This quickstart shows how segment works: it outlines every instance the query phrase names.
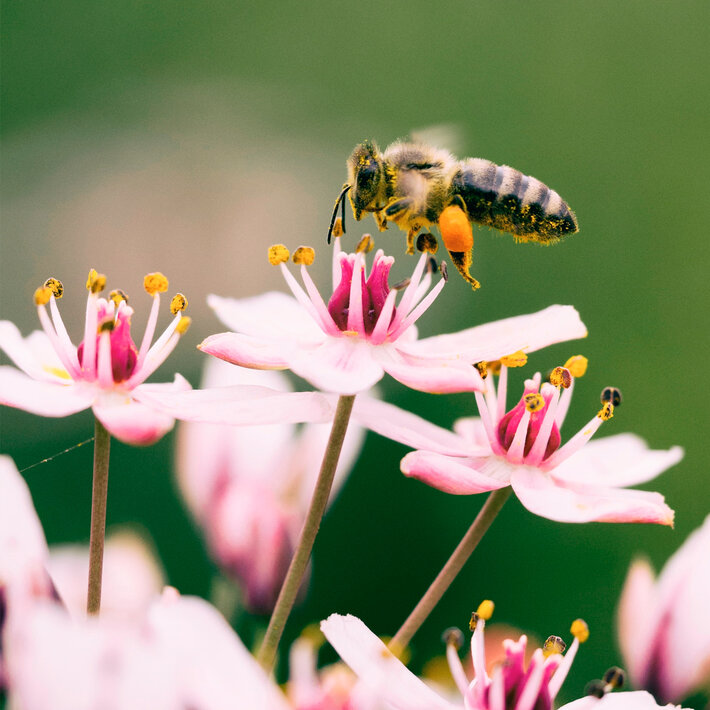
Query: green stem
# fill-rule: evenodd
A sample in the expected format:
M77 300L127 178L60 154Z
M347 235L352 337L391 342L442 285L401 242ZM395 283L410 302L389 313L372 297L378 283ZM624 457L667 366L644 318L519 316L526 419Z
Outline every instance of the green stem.
M87 614L92 615L97 615L100 609L104 545L105 535L110 447L110 435L97 418L95 424L94 457L92 496L91 525L89 551L89 573L87 603Z
M400 655L440 600L471 555L510 495L512 490L509 486L491 493L468 530L444 566L409 616L390 642L389 647L395 654Z
M329 497L336 469L353 406L355 395L341 395L338 401L329 438L312 498L296 549L288 570L261 646L256 658L268 673L275 665L277 649L287 620L292 609L308 565L314 543Z

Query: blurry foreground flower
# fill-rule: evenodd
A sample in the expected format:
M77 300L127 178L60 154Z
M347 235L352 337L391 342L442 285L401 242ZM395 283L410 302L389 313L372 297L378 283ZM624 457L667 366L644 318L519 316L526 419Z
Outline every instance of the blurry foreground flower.
M354 417L378 433L419 449L405 456L401 464L402 472L448 493L473 494L501 489L510 485L524 506L537 515L562 522L641 522L673 525L673 513L659 493L627 489L623 487L649 481L680 460L684 454L680 446L665 450L649 450L641 439L631 434L622 434L587 443L603 422L611 418L621 395L615 388L606 388L602 394L602 408L583 428L562 446L559 432L569 407L575 374L583 374L587 360L578 356L551 373L552 382L541 384L540 373L526 381L523 396L511 410L506 412L507 366L501 364L499 385L497 393L490 372L487 377L485 394L475 393L481 418L460 418L453 427L459 440L446 442L444 430L432 438L432 424L388 404L374 401L361 401L356 404Z
M354 394L372 387L386 373L413 389L436 393L482 390L484 385L480 375L471 365L482 360L492 360L519 350L530 352L557 342L586 337L586 329L572 306L552 306L540 312L467 329L457 333L418 340L415 322L429 308L446 283L444 277L430 290L432 275L430 256L423 252L411 277L400 286L390 287L387 280L394 260L378 249L368 276L364 253L373 246L370 237L364 237L356 254L340 252L340 239L334 239L333 292L326 305L306 268L315 258L312 248L299 247L292 258L300 267L305 292L285 265L290 255L283 245L272 247L269 256L271 262L279 265L294 297L275 292L240 300L210 296L208 302L222 321L236 332L211 335L198 347L205 352L235 364L258 369L290 369L322 390L342 394Z
M211 553L222 568L241 582L245 593L245 602L251 610L265 613L272 610L294 551L316 481L330 430L329 424L308 424L299 429L288 423L264 426L238 427L191 422L181 425L179 432L177 465L181 490L197 522L205 532ZM207 388L247 385L263 385L282 392L291 390L287 379L282 373L251 370L235 367L210 357L207 363L202 385ZM337 490L355 461L363 440L362 428L351 426L346 434L343 451L334 482L333 492Z
M168 281L161 273L149 274L145 279L145 289L154 300L141 346L137 348L131 336L132 310L123 291L113 290L108 299L98 297L105 286L106 278L92 269L87 282L88 297L82 343L78 347L74 346L59 313L56 301L63 296L64 288L58 279L50 278L35 293L35 302L44 333L37 330L25 339L10 321L0 321L0 346L22 372L10 367L0 367L0 403L43 416L62 417L92 407L97 418L114 437L129 444L151 444L172 428L175 420L170 414L145 404L143 398L144 393L159 389L189 390L189 384L178 374L170 384L142 384L171 353L190 322L182 313L188 302L180 293L171 300L172 322L161 336L151 345L159 313L160 293L168 290Z
M447 636L447 657L452 675L461 695L461 702L451 702L440 695L407 669L375 635L357 617L334 614L320 625L326 637L343 659L374 694L397 710L511 710L551 710L554 701L570 669L580 643L585 641L588 635L586 624L579 619L572 626L574 640L566 655L561 655L566 645L557 637L550 637L542 649L536 649L527 668L524 662L527 640L523 634L517 642L506 640L504 646L506 661L495 668L489 677L486 668L484 630L486 612L492 611L492 603L484 602L474 617L475 629L470 643L475 677L471 682L467 677L458 655L458 649L463 639L459 631L453 629Z
M667 563L657 580L649 563L643 560L636 560L630 568L622 594L618 614L619 643L633 686L647 690L663 701L678 702L697 690L710 691L710 515L703 525L690 536Z
M685 710L679 706L670 704L662 706L658 704L651 694L644 691L623 692L606 695L602 698L588 696L565 705L561 710L676 710Z

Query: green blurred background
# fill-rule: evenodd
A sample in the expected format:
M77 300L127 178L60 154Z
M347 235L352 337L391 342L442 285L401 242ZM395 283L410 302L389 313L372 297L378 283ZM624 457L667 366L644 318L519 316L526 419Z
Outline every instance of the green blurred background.
M196 386L203 359L193 345L221 327L205 306L205 294L246 295L284 286L264 257L269 243L316 245L325 279L329 260L323 237L334 198L345 177L344 161L356 142L373 137L382 146L418 127L450 123L461 133L461 153L512 165L555 187L577 213L581 233L548 250L478 229L474 273L484 286L476 295L457 277L419 324L422 334L435 334L560 303L575 304L590 330L587 341L552 348L530 357L530 367L544 371L580 351L591 360L587 376L578 383L564 438L596 412L601 388L612 383L624 390L624 404L601 434L635 430L657 447L685 446L686 460L647 487L663 492L677 513L675 530L625 525L563 525L535 517L511 501L441 604L414 640L413 669L441 650L440 631L450 625L463 626L482 597L496 600L496 618L543 637L553 632L567 638L570 620L582 615L592 631L562 692L570 699L619 659L614 632L615 605L631 557L645 553L658 568L710 511L707 478L707 371L696 361L709 353L705 304L710 260L707 238L708 3L702 0L673 2L371 2L257 3L221 2L54 2L3 2L2 59L3 213L0 308L26 332L37 327L31 292L50 274L65 281L63 312L75 339L80 337L86 271L93 266L109 275L109 285L135 294L137 333L146 318L148 299L140 294L143 273L161 269L190 298L194 327L159 373L164 381L178 368ZM370 435L358 465L325 520L316 545L312 588L287 628L288 641L306 624L336 611L358 614L379 634L395 632L484 502L482 497L451 497L404 478L397 470L404 448ZM113 447L108 526L136 522L152 535L171 582L185 593L208 595L214 571L174 489L172 435L148 450ZM25 473L50 543L87 539L92 447L87 446ZM90 415L50 421L7 409L0 412L2 447L22 468L92 435ZM385 380L384 397L446 425L474 410L472 396L421 396ZM411 269L399 231L374 237L398 258L396 278ZM247 642L263 620L239 619ZM376 227L371 219L355 230L350 218L349 241Z

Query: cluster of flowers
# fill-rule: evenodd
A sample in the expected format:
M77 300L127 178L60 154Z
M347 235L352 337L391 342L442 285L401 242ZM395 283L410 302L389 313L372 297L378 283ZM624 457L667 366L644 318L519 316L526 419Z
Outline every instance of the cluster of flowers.
M368 273L365 255L373 248L366 236L353 254L344 254L336 237L333 262L333 290L326 302L307 271L314 250L302 246L291 255L283 245L271 247L268 260L281 269L293 297L280 292L239 300L209 296L209 304L231 331L211 336L198 347L211 358L200 390L177 374L172 384L145 384L188 329L187 300L181 293L169 303L174 320L153 343L162 294L169 288L162 273L149 274L143 283L153 301L145 334L137 347L131 335L132 308L121 290L102 298L106 277L91 270L82 342L73 345L56 303L63 295L63 283L52 277L34 293L42 328L25 339L11 322L0 322L0 347L17 367L0 366L0 403L48 417L62 417L92 407L97 421L112 437L136 445L153 444L181 420L178 438L180 486L213 556L243 586L245 605L262 613L280 609L286 614L272 625L282 627L290 607L283 607L291 586L294 597L306 572L292 579L320 495L324 507L331 490L322 475L330 460L336 487L359 455L365 428L411 447L400 466L403 473L449 493L514 492L528 511L561 522L673 523L673 513L660 494L627 487L647 482L680 460L682 449L650 450L640 438L625 433L589 442L602 423L611 418L621 396L615 388L603 390L601 410L577 433L562 444L561 429L571 401L575 380L586 373L586 358L574 355L543 382L539 372L525 381L524 391L513 407L507 407L508 369L525 366L528 352L586 335L586 328L570 305L419 340L415 324L446 286L445 269L435 282L436 262L422 253L411 277L397 286L388 285L393 259L378 250ZM463 635L453 630L444 636L453 687L436 687L411 673L399 659L398 636L387 646L356 617L334 614L321 624L322 632L351 670L340 664L317 670L317 643L306 633L290 650L290 678L284 692L268 673L273 663L261 653L258 662L210 604L165 587L156 565L133 542L110 540L106 546L102 615L84 619L86 552L50 554L25 483L9 457L0 457L0 684L17 710L105 708L296 708L297 710L551 710L580 644L589 634L579 619L571 625L572 645L551 636L540 649L528 654L526 636L503 642L503 658L492 666L485 661L494 651L484 636L494 605L485 601L472 617L471 660L465 668L458 655ZM565 710L650 709L662 702L678 702L710 677L710 632L705 596L710 587L710 519L691 537L656 582L646 562L631 568L620 606L620 640L632 682L640 690L610 693L624 682L621 670L613 669ZM432 393L474 392L480 416L457 421L452 432L378 399L370 392L385 373L413 389ZM279 370L289 369L321 390L293 393ZM299 267L303 286L286 265L290 259Z

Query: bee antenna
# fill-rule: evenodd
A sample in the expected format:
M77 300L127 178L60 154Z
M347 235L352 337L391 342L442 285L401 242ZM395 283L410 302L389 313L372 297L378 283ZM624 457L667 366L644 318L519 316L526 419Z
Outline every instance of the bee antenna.
M341 208L341 219L344 226L345 210L345 196L352 186L349 184L345 184L335 203L331 219L327 237L327 243L330 244L334 225L339 207Z

